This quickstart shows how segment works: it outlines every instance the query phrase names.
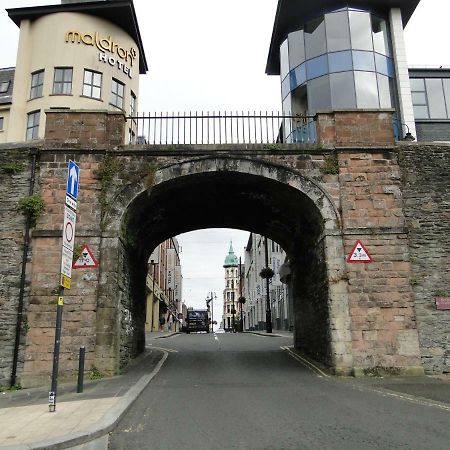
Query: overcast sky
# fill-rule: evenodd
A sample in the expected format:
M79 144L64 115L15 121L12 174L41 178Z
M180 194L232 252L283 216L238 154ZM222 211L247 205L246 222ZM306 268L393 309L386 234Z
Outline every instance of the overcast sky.
M257 111L275 111L280 109L280 86L278 77L265 76L265 66L276 8L277 0L134 0L149 68L149 73L140 79L139 110L143 112L158 111ZM204 307L208 292L216 292L218 299L215 309L215 318L221 319L221 303L224 280L222 265L232 239L237 256L243 256L243 249L248 238L248 233L222 229L199 231L182 235L178 238L182 247L182 267L184 279L184 299L189 306ZM450 0L422 0L405 31L409 65L450 66L450 54L448 47L450 40ZM18 29L7 16L5 8L54 4L60 1L30 0L0 0L0 67L14 66L17 52Z

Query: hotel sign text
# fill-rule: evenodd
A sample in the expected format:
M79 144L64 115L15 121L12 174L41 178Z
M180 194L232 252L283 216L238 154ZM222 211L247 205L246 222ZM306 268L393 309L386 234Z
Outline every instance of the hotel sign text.
M66 33L65 39L66 43L72 43L83 44L100 49L99 60L109 64L112 66L116 66L132 79L132 74L131 69L137 56L137 52L132 46L130 49L126 49L118 44L109 36L107 38L99 36L98 32L90 33L83 33L71 30ZM110 54L108 56L106 52Z

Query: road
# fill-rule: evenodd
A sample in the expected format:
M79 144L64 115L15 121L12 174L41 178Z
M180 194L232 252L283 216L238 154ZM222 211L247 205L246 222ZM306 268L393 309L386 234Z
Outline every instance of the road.
M170 349L169 357L159 373L132 406L110 437L110 449L193 450L214 449L294 449L319 450L409 449L448 449L450 440L450 411L426 402L420 403L376 392L348 379L320 376L301 364L280 347L291 345L290 338L261 336L252 334L190 334L152 341L153 345Z

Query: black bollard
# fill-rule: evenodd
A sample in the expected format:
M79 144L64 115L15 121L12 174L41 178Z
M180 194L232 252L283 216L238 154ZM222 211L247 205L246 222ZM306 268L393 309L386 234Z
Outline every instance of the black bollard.
M78 376L77 393L82 393L83 391L84 372L85 360L85 348L86 347L82 346L79 351L79 363Z

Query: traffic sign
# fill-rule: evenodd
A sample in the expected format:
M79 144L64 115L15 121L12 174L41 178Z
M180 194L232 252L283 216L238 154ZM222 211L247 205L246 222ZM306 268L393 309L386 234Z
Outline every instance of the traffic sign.
M363 244L360 240L357 240L347 258L347 262L352 263L371 263L374 261L373 260L369 253Z
M79 174L80 170L78 165L74 161L70 160L69 161L67 181L67 187L66 191L70 196L76 200L78 195L79 178Z
M65 200L65 204L75 211L76 211L77 207L77 201L75 200L67 194L66 195Z
M66 204L65 207L64 213L63 236L63 246L73 252L74 248L75 232L76 217L76 213L70 209Z
M67 248L63 246L62 248L61 269L60 273L64 275L69 278L71 278L72 265L73 259L73 252Z
M98 262L94 256L93 253L86 243L84 245L81 251L80 255L77 260L73 263L72 268L76 269L83 268L94 268L98 267Z
M71 287L71 278L66 277L65 275L61 274L60 277L60 286L64 287L62 288L70 289Z

